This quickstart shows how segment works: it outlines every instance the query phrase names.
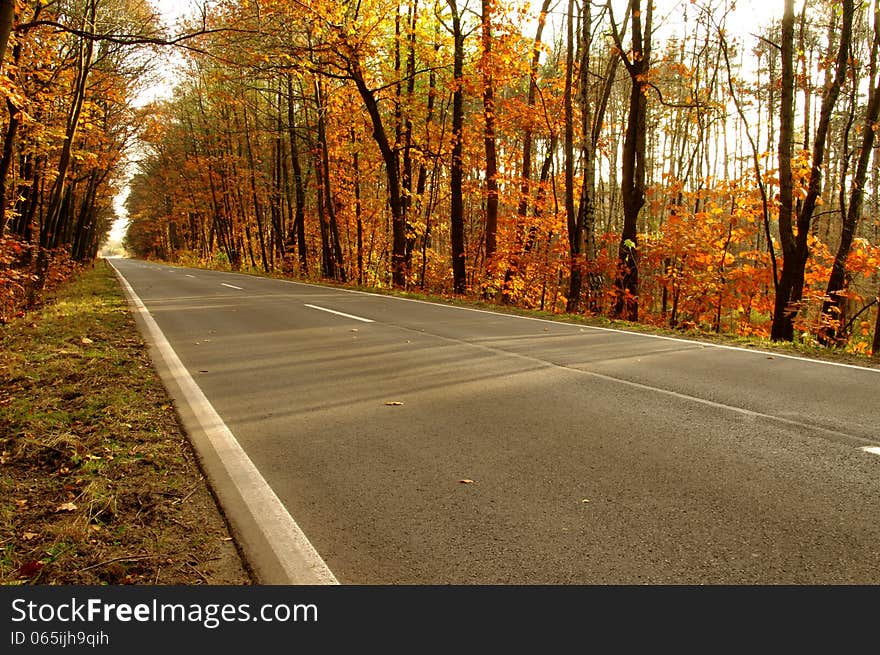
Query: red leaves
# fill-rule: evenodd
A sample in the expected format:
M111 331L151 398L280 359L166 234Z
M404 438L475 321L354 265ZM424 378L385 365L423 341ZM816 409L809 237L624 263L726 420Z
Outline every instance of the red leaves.
M21 565L16 572L17 578L20 579L30 579L34 577L42 570L44 563L36 560L32 560Z

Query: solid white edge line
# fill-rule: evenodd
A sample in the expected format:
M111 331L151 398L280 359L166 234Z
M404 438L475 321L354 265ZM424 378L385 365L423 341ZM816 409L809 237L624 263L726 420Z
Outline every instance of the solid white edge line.
M367 323L374 323L375 321L361 317L337 311L314 305L309 304L305 304L304 306L312 309L321 311L362 322Z
M114 270L138 313L143 320L155 345L185 397L197 419L263 534L273 549L291 584L312 585L335 585L339 582L237 441L232 433L188 372L141 300L119 270L113 265Z
M244 290L240 287L224 283L221 283L221 286L223 286L237 290Z

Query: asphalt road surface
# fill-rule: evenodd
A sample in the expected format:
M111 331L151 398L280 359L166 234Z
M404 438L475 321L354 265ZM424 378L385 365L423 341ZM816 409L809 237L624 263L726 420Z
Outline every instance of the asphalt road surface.
M114 260L216 412L340 583L357 584L879 584L880 577L880 370L811 361L788 356L524 318L249 276Z

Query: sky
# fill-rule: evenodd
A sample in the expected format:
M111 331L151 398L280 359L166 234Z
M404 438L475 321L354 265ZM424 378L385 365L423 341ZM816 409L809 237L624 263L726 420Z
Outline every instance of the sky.
M141 106L163 97L170 97L173 81L172 74L173 70L174 56L172 52L168 52L166 58L161 67L167 72L167 76L141 92L135 102L135 106ZM152 0L152 4L160 11L166 24L173 30L174 24L182 17L191 12L195 5L193 0ZM129 191L125 187L115 200L115 209L118 217L111 228L109 236L110 242L119 242L124 238L128 223L128 219L124 204Z

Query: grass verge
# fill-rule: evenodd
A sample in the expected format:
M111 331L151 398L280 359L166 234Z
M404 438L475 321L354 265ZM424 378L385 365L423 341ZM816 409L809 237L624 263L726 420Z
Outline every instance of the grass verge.
M195 455L178 422L174 407L156 373L110 266L102 260L59 289L41 308L0 329L0 481L0 584L123 584L182 585L203 584L251 584L222 515L200 471Z

